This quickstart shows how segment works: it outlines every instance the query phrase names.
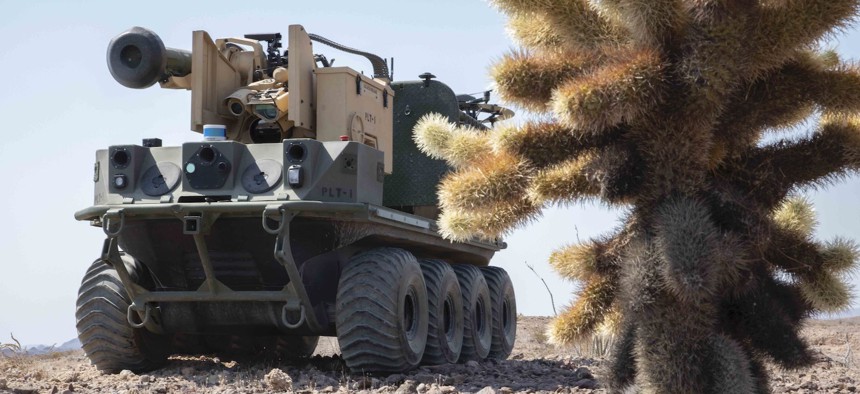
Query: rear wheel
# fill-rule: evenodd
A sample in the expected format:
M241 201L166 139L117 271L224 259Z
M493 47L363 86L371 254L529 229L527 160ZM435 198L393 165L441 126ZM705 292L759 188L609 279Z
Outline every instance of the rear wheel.
M446 262L435 260L421 260L421 264L428 295L429 317L427 344L422 363L433 365L449 363L456 363L460 355L463 342L463 301L457 277L452 268Z
M512 283L508 274L504 269L497 267L482 267L481 270L489 287L492 318L492 338L490 351L488 357L495 359L506 359L512 352L516 337L516 299Z
M416 367L422 358L427 340L428 322L428 311L427 294L421 269L415 257L405 250L393 248L378 248L360 254L352 258L343 270L338 286L336 316L337 335L344 361L352 371L371 372L402 372Z
M76 325L79 339L87 356L99 370L108 373L117 373L123 370L138 372L148 371L159 367L165 363L168 353L168 344L164 337L150 332L143 328L135 329L130 326L127 320L127 312L130 302L127 292L115 269L98 259L91 266L83 278L78 295L76 306ZM133 276L137 277L135 267L129 258L124 256L126 267Z
M463 298L464 335L462 350L458 361L463 362L471 360L484 360L488 355L491 347L492 333L491 301L486 281L479 268L469 265L454 265L453 268L457 276Z

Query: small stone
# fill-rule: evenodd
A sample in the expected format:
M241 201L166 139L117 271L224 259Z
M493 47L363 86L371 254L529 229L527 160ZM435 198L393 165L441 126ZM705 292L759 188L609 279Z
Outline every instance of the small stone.
M66 373L60 376L60 380L65 383L69 383L77 381L79 377L79 373L77 372L69 372L71 373Z
M326 386L320 391L326 393L330 393L334 391L334 387L332 386Z
M800 389L814 390L818 389L818 386L813 379L814 379L814 376L810 377L805 377L799 387Z
M53 386L50 392L50 394L57 394L58 392L58 388L55 386Z
M447 394L452 393L456 391L456 387L452 386L440 386L439 389L442 394Z
M150 375L141 375L139 379L140 383L150 383L154 381L154 377Z
M0 379L0 390L3 390L8 389L7 384L7 380L5 379Z
M395 394L417 394L417 386L415 381L411 380L407 380L399 386L395 392Z
M425 383L421 383L416 387L416 391L419 393L423 393L422 394L427 391L427 388Z
M499 389L499 393L502 394L510 394L514 391L509 387L502 387Z
M290 376L286 373L280 369L275 368L265 375L264 380L267 386L273 390L278 391L288 391L292 390L292 380Z
M216 357L212 359L213 363L220 364L221 362L220 358Z
M478 391L476 394L496 394L496 391L490 386L486 386Z
M73 384L71 383L69 383L67 390L67 391L72 392L74 392L75 389Z
M135 375L132 371L128 370L123 370L117 375L121 378L125 380L128 380L135 376Z
M466 361L466 366L470 368L478 368L479 365L477 361L473 360L468 360L470 361Z

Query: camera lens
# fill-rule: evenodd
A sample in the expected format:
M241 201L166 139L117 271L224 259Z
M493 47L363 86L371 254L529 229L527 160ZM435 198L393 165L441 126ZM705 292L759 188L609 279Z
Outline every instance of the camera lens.
M244 107L241 103L237 101L233 101L232 103L231 101L229 108L230 108L230 112L235 116L240 116L244 111Z
M198 154L201 160L205 163L209 163L213 162L216 156L216 152L215 151L212 147L203 147Z
M118 150L113 153L112 158L113 163L117 167L126 167L129 163L129 154L124 150Z
M300 162L304 159L305 155L305 147L300 144L294 144L289 147L287 151L288 160L291 162L296 163Z

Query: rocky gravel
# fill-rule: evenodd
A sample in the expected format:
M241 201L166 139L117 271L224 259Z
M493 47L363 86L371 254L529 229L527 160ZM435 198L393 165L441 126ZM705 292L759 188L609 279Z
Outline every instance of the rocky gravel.
M560 349L547 343L544 331L548 318L520 317L518 324L518 340L512 356L508 360L476 362L421 367L408 373L383 375L348 373L337 353L336 340L323 337L314 357L300 364L231 360L208 356L174 356L165 368L145 374L135 374L127 370L115 375L100 374L80 351L37 356L27 356L0 358L0 393L237 393L274 393L283 392L300 394L339 393L443 394L456 393L500 394L521 393L606 393L600 386L601 354L594 354L602 348L594 344ZM860 391L860 368L853 352L860 347L860 318L835 321L812 321L803 332L817 353L816 363L809 369L790 371L770 367L772 375L771 387L775 393L851 393Z

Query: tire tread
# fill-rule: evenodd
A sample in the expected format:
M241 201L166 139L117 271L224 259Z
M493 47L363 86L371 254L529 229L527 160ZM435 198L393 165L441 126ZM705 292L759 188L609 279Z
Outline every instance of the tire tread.
M353 257L344 269L339 282L337 300L336 326L338 339L343 358L349 368L354 371L385 371L400 372L416 367L421 357L411 362L402 348L398 323L390 318L397 315L398 300L395 293L383 291L393 287L410 265L418 266L418 262L412 254L404 250L395 248L376 248Z
M448 263L440 260L422 260L420 262L427 290L429 315L428 330L428 339L422 364L429 365L436 365L456 362L462 350L462 333L454 345L447 344L447 338L438 334L440 317L436 315L440 302L444 302L445 294L442 294L445 280L453 280L458 299L462 299L459 286L455 272ZM455 312L453 318L458 330L462 332L462 304L460 310Z
M481 270L489 287L492 309L492 342L488 358L502 360L507 359L511 354L515 340L516 331L511 341L507 340L502 321L503 313L503 303L500 297L504 297L506 288L510 286L513 295L513 290L510 277L506 271L499 267L482 267ZM516 320L516 307L514 298L511 305L513 314L512 318ZM516 329L516 324L514 324L514 331Z
M485 359L489 352L489 343L484 346L484 342L489 342L489 338L480 338L476 336L472 310L475 297L481 297L483 292L486 298L485 309L489 303L489 293L486 281L479 268L474 266L463 264L458 264L452 266L457 276L463 297L464 311L463 315L464 323L463 345L458 362L465 362L471 360L479 361ZM488 320L485 324L491 324Z
M130 301L116 271L110 266L100 261L95 261L87 271L81 283L76 304L76 326L80 342L85 353L98 370L108 373L117 373L123 370L138 372L148 371L161 366L167 358L143 351L140 336L127 322L126 315Z

